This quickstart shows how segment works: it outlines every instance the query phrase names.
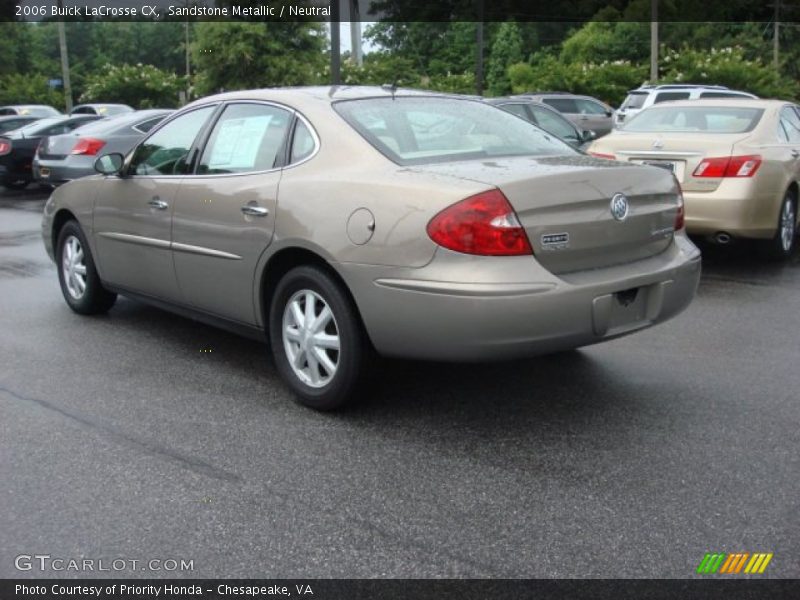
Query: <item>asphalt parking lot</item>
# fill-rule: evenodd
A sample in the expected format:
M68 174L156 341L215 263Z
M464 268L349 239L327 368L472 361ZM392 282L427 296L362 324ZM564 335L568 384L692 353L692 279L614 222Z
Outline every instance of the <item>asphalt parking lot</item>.
M15 570L15 556L38 553L64 558L193 560L193 572L121 571L112 575L130 577L691 577L706 552L774 552L766 576L800 578L800 255L782 267L756 261L747 246L705 252L702 284L694 304L677 319L634 336L574 352L525 361L478 366L393 362L379 364L368 401L342 414L321 415L292 403L262 345L125 299L105 317L85 318L72 314L61 298L55 271L41 244L39 226L44 194L33 188L23 193L0 192L0 536L0 577L83 576L100 575Z

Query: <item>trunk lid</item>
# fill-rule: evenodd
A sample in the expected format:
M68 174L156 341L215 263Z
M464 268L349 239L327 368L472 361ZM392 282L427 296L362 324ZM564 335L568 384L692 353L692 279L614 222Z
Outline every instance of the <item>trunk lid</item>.
M66 134L42 138L38 150L39 158L45 160L62 160L66 158L69 153L78 141L79 135L75 133L73 134Z
M709 157L731 157L734 145L747 139L752 134L695 134L661 134L657 133L645 134L639 132L628 134L621 131L616 133L613 148L609 150L620 161L642 164L651 164L673 171L684 192L710 192L716 190L722 180L721 178L695 178L692 174L703 159Z
M537 260L554 274L598 268L640 260L664 251L671 243L678 202L678 189L672 176L666 170L655 167L641 167L578 155L537 158L527 157L414 166L416 170L459 177L498 187L508 199L525 229ZM612 216L611 201L618 193L625 196L629 207L627 216L621 221Z

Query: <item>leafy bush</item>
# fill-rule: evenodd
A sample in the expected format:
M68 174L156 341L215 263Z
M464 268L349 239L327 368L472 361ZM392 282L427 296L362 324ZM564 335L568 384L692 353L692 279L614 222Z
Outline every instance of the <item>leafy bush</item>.
M0 105L11 104L44 104L64 109L64 97L62 91L50 88L48 84L48 78L44 76L34 76L19 74L11 74L0 77Z
M660 79L660 83L705 83L725 86L753 93L761 97L796 98L800 89L796 82L788 78L782 78L772 67L766 65L758 59L748 60L742 47L735 46L718 49L712 48L708 51L693 50L685 47L680 50L666 50L660 62L663 74Z
M533 64L519 63L510 66L508 71L513 93L522 93L540 90L562 90L596 97L613 106L619 105L629 89L636 87L645 80L647 69L642 65L636 65L624 60L599 63L565 63L552 56L538 54L533 56Z
M106 65L100 72L89 75L86 79L84 91L79 100L81 102L115 102L128 104L137 108L173 107L177 105L179 91L185 88L184 78L149 65L139 64L133 65Z

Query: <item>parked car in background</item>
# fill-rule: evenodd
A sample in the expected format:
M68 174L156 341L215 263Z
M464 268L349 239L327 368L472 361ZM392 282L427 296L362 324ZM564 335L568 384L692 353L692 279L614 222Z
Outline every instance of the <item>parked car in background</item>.
M576 125L582 129L593 131L598 138L612 131L614 110L611 106L593 97L565 92L536 92L522 95L522 96L534 101L543 103L555 109Z
M715 98L728 99L742 98L747 99L757 99L755 95L742 91L732 90L724 86L687 84L666 84L662 85L645 85L630 91L615 115L614 126L618 127L624 122L631 119L640 111L659 103L683 100L711 99Z
M6 106L0 106L0 116L9 116L13 115L26 116L32 116L41 118L46 117L54 117L62 114L59 110L47 105L8 105Z
M127 155L141 138L173 111L164 109L156 109L124 113L88 124L74 131L64 134L42 138L33 161L33 176L40 183L54 186L75 179L96 173L93 163L99 154L118 153Z
M25 187L33 180L32 163L37 147L42 137L66 133L92 121L102 118L96 115L78 115L73 117L61 115L56 117L44 118L18 129L11 131L0 138L0 184L11 189L21 189Z
M2 116L0 119L0 135L14 130L39 120L40 117L28 116Z
M133 108L127 105L123 104L93 103L94 104L82 104L74 107L70 113L70 115L84 114L93 114L108 117L124 113L133 112Z
M204 98L187 106L152 130L127 157L113 153L96 159L102 177L81 178L56 189L45 206L42 229L46 251L54 259L65 303L78 314L107 312L120 293L258 338L268 335L277 370L304 404L330 410L350 400L367 368L369 352L420 359L471 361L529 356L601 342L647 328L674 316L691 303L700 277L700 253L683 232L681 191L671 174L660 168L625 165L587 157L532 124L480 101L439 94L372 87L333 86L232 92Z
M563 116L557 111L542 103L531 100L525 97L510 96L504 97L488 98L486 101L495 106L524 119L566 142L571 146L578 149L583 149L597 136L592 130L584 130L574 124Z
M681 101L649 107L610 135L591 143L590 152L596 156L632 163L656 165L674 174L681 186L685 201L687 232L726 244L738 237L759 240L764 256L776 259L788 259L794 248L797 234L800 173L800 111L796 105L779 100L720 99Z

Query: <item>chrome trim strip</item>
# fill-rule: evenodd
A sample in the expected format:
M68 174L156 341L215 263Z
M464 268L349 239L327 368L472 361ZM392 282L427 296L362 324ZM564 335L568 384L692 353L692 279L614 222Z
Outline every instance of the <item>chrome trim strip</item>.
M382 278L374 281L377 286L396 290L464 297L510 297L544 293L554 289L557 284L545 282L537 283L468 283Z
M99 232L98 235L109 239L137 244L165 249L169 249L171 245L169 241L155 238L146 237L130 234L111 232Z
M690 151L686 152L676 151L620 151L615 151L615 154L630 156L666 157L675 156L685 157L698 156L702 156L705 154L701 152L694 152Z
M201 255L231 260L242 260L241 256L209 248L173 242L171 248L175 251Z

